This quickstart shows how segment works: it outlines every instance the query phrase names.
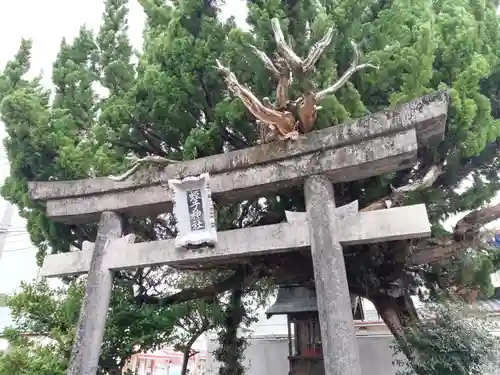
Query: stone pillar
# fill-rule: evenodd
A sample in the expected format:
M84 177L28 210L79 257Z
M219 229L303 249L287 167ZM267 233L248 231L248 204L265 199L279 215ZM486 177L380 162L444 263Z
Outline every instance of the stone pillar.
M86 286L85 296L83 301L67 375L95 375L97 370L101 346L103 338L113 282L113 276L104 263L106 249L110 241L122 236L123 228L122 219L116 212L104 212L101 217Z
M304 189L313 263L324 358L325 374L332 375L361 375L361 370L352 314L350 297L342 247L337 239L338 235L335 220L335 203L332 183L326 176L318 175L307 178Z

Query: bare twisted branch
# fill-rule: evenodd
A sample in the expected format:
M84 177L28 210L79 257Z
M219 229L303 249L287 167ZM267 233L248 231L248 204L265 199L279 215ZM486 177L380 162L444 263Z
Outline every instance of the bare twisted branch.
M112 175L109 175L108 178L114 181L124 181L138 171L142 165L149 164L170 165L168 164L178 163L179 161L166 158L160 156L150 155L142 158L138 158L134 155L130 155L126 158L132 161L132 167L124 173L120 175L116 176Z
M318 102L322 100L329 95L333 94L346 84L350 78L354 73L358 71L366 68L370 68L379 69L379 67L368 63L363 64L359 64L360 55L359 46L353 42L351 42L354 50L354 57L350 67L333 85L317 93L316 94L316 99Z
M275 39L279 53L285 59L289 65L293 70L302 70L303 64L302 60L293 50L286 41L279 22L278 18L273 18L271 21L271 25L273 30Z
M247 108L261 123L274 131L275 129L283 139L294 138L296 131L296 121L292 113L285 111L278 111L263 104L250 90L239 83L234 73L229 68L225 66L218 60L216 60L217 65L216 68L224 74L227 86L231 93L240 99Z
M330 27L325 34L322 39L315 43L304 62L302 68L304 72L306 72L313 69L319 59L325 50L330 44L332 40L333 36L333 29L334 28Z
M263 63L265 68L269 70L273 75L276 79L279 79L281 74L272 61L265 53L253 45L250 45L251 48L256 55Z

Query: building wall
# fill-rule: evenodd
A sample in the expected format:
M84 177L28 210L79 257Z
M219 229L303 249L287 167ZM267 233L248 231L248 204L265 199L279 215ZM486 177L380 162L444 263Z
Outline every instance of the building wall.
M183 354L170 347L166 346L156 350L152 350L134 355L123 369L124 372L129 371L136 372L135 375L180 375L183 361ZM207 354L207 341L206 336L202 335L193 345L192 349L197 353L189 359L188 365L189 375L202 375L205 365Z
M255 375L259 374L264 375L269 374L284 375L288 374L288 363L287 359L288 353L288 341L285 337L278 339L253 339L246 351L246 361L245 365L248 369L246 375Z
M289 367L287 358L288 354L288 342L286 337L273 338L272 337L250 339L250 344L246 351L246 355L245 364L247 368L246 375L288 375ZM396 370L392 363L393 357L391 346L392 342L392 336L383 334L384 335L360 336L357 337L363 375L395 375ZM206 375L218 373L218 365L212 356L209 355L206 366ZM209 345L209 353L217 348L217 343L212 341Z

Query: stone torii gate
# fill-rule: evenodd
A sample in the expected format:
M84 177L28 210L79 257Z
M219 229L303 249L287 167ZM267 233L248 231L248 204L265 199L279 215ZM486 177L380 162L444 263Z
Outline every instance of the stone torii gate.
M178 163L153 171L140 171L128 180L118 181L102 178L73 181L30 182L29 189L32 200L45 203L48 217L66 223L79 223L100 220L96 243L85 242L82 251L46 256L41 272L42 277L88 274L87 286L67 375L96 375L114 273L119 270L159 265L182 266L200 264L225 264L254 256L311 249L316 286L326 375L361 375L342 246L430 236L430 225L424 204L367 212L358 212L357 202L336 209L332 183L357 180L411 167L416 163L419 145L442 140L448 107L448 95L444 92L436 92L391 110L387 110L350 123L312 132L302 139L268 144L200 159ZM212 199L219 203L237 202L275 192L285 187L304 185L306 213L289 214L287 223L227 231L217 233L213 227ZM179 239L134 243L134 235L123 236L122 215L155 215L173 210L179 224ZM202 245L212 243L194 252L181 246L189 243ZM191 193L196 190L201 194L195 198Z

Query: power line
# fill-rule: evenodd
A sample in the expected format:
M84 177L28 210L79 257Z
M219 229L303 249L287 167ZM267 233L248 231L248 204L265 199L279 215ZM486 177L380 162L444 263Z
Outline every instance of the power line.
M8 235L7 237L7 241L8 243L10 238L11 241L10 242L12 242L12 240L18 241L20 236L26 236L26 234L22 233L16 233L14 234ZM27 238L29 238L28 236Z
M34 246L29 246L31 247L27 247L15 249L11 249L3 251L4 255L6 253L20 251L24 251L34 249L38 249Z
M6 230L2 231L0 231L0 258L5 248L5 244L7 237L7 233L8 228L11 224L13 215L14 207L11 203L7 202L7 205L0 220L0 226L6 228Z

